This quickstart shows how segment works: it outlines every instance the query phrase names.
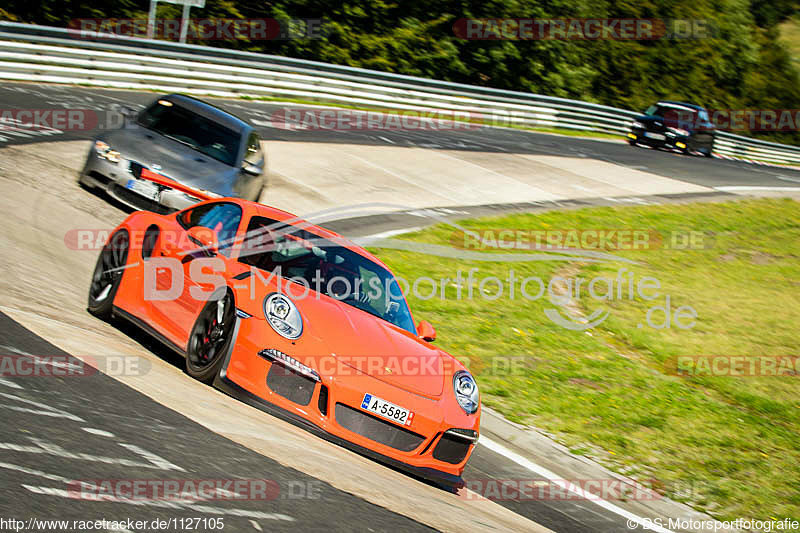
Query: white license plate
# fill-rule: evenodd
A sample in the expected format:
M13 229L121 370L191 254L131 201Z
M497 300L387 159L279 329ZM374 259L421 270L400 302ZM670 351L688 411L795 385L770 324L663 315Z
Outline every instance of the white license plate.
M370 394L365 394L361 406L362 409L402 425L409 426L413 419L414 413L406 409L393 404L375 396Z
M130 179L125 187L149 199L158 201L159 197L159 190L155 183L144 180L134 179Z
M644 132L645 137L657 140L665 140L665 135L657 133L648 132Z

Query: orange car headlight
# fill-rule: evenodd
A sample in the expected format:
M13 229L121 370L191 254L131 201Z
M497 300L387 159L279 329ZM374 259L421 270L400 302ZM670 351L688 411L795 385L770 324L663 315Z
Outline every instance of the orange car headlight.
M469 372L463 370L454 374L453 383L456 399L463 410L468 414L472 414L476 412L478 408L480 400L478 388L477 384Z
M302 318L294 302L284 295L276 292L273 292L265 297L263 305L265 317L272 328L280 335L288 339L293 340L298 338L302 335L303 329L303 323Z

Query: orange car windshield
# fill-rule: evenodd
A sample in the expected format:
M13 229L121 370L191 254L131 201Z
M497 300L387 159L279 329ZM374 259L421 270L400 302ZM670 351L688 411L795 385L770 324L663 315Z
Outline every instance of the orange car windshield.
M388 270L365 257L339 244L304 230L261 217L253 217L243 240L239 258L240 262L276 274L385 320L412 333L416 332L410 312L397 280Z

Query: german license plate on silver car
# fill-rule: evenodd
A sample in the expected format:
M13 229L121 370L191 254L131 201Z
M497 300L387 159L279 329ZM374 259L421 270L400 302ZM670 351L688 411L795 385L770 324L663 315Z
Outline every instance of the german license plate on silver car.
M158 201L159 195L159 190L156 184L149 181L137 179L129 179L126 185L127 188L149 199Z
M413 419L414 413L406 409L393 404L375 396L370 394L365 394L361 406L362 409L379 416L392 421L406 426L410 425Z

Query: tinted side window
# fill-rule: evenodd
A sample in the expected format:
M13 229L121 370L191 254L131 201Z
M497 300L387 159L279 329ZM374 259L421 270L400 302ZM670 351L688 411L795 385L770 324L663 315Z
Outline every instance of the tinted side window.
M264 217L252 217L238 260L262 270L275 273L299 283L312 290L318 290L324 294L396 325L412 333L416 332L411 315L398 283L389 271L365 257L347 248L302 229L296 228Z
M238 259L241 262L249 265L254 266L267 270L271 270L268 265L266 269L262 263L265 257L265 252L272 250L275 243L275 235L271 229L279 229L286 232L286 225L275 220L263 217L255 216L250 220Z
M244 158L244 161L250 164L260 166L263 162L263 153L261 147L259 136L255 133L251 133L248 139L247 146Z
M220 253L229 256L231 247L242 217L242 211L240 206L230 203L213 203L199 206L185 211L178 216L179 223L186 229L193 227L200 226L214 230L220 243Z

